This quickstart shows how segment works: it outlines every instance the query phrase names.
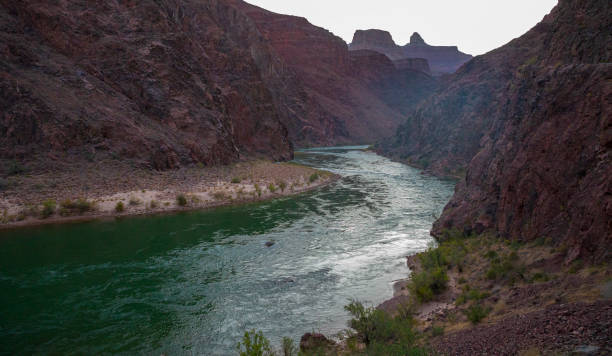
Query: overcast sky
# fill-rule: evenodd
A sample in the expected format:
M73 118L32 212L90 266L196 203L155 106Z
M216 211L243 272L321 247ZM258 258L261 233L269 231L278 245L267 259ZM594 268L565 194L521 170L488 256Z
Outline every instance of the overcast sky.
M344 39L347 43L351 41L355 29L369 29L374 28L388 30L398 44L402 45L408 42L412 32L419 32L428 44L437 45L456 45L464 52L475 55L482 54L498 47L523 34L540 21L556 4L558 0L333 0L247 0L247 2L275 12L305 17L313 24L327 29Z

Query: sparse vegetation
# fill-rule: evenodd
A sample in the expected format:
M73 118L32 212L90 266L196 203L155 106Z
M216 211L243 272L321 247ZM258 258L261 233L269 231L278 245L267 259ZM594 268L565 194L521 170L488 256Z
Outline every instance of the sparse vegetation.
M271 193L275 193L277 189L275 185L273 184L275 183L271 183L268 185L268 189Z
M129 204L131 206L136 206L141 204L142 203L138 198L134 197L130 197Z
M365 355L422 355L426 354L424 349L416 346L417 336L413 329L414 323L410 312L403 312L394 317L381 310L371 307L366 307L360 302L353 301L349 305L345 306L345 310L351 314L352 318L349 322L349 326L356 331L355 337L366 345Z
M177 205L178 205L182 207L187 206L188 202L186 197L184 194L180 194L176 196Z
M256 332L255 330L245 332L242 342L238 342L237 349L240 356L274 356L269 340L265 337L261 331Z
M312 183L319 179L319 177L320 177L318 172L315 172L311 174L308 180L309 180L310 183Z
M149 204L150 209L154 209L158 208L159 204L160 203L156 200L151 200Z
M83 214L87 212L95 210L95 204L82 198L77 199L79 200L73 201L68 199L64 201L60 204L60 215L65 216L73 215L78 214L78 215Z
M216 200L224 200L228 199L228 196L223 192L219 191L214 193L213 196Z
M56 209L56 201L54 200L47 200L42 203L43 207L41 213L42 218L45 219L49 217L55 213Z
M117 213L121 213L125 211L125 207L123 202L122 201L118 201L115 206L115 210Z
M468 320L474 324L477 324L489 314L490 310L489 308L484 307L481 305L477 303L476 303L471 306L465 311Z
M254 187L256 192L259 198L260 196L261 198L262 192L261 187L256 183L255 183Z
M281 181L277 183L279 188L280 188L282 192L284 192L287 186L287 183L285 181Z
M241 181L242 180L238 177L234 177L233 179L232 177L231 183L236 184L240 183Z
M19 162L15 160L11 160L7 166L7 175L11 176L12 175L16 175L20 174L25 173L26 169L24 165Z

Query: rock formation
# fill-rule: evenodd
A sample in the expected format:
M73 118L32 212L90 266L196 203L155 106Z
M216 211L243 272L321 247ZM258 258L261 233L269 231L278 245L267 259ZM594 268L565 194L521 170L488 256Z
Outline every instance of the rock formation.
M269 48L246 17L222 2L210 1L141 1L103 2L83 0L52 2L38 0L16 1L2 0L0 4L0 109L0 157L21 160L38 159L42 165L54 166L48 159L68 154L70 160L104 155L133 160L136 165L161 169L175 168L180 165L199 162L206 165L223 164L245 157L263 156L281 160L292 158L292 147L270 91L262 80L258 62L267 62L272 71L276 66Z
M567 248L567 262L578 258L609 259L612 236L612 68L612 31L612 8L606 0L561 0L555 9L528 33L500 48L470 61L444 83L437 92L418 108L398 131L393 141L382 145L381 150L400 159L422 166L435 174L464 176L458 185L454 196L434 226L433 235L443 237L445 229L458 229L467 233L491 231L502 237L526 241L538 238L549 238Z
M351 58L345 42L327 31L312 25L302 18L275 14L237 0L154 0L111 2L76 0L49 3L41 0L12 1L0 0L0 109L0 159L31 160L44 167L54 167L51 159L87 160L111 157L133 161L135 166L169 169L188 164L202 163L206 165L226 164L240 159L262 157L282 160L292 158L292 142L301 146L346 143L368 143L392 133L401 121L403 113L430 92L421 88L432 88L433 78L403 71L406 82L393 82L408 100L402 101L385 97L389 91L382 88L381 78L362 78L360 59Z
M381 73L387 70L395 70L392 64L385 69L372 68L365 75L362 60L371 63L377 63L385 67L389 62L383 63L361 55L352 55L344 41L326 30L312 25L304 18L276 14L238 0L231 0L232 4L253 20L259 31L297 80L299 87L291 90L303 90L307 95L306 101L280 99L286 103L287 111L294 114L286 122L293 142L300 146L309 145L325 145L351 143L368 143L387 134L391 134L403 119L403 114L430 93L435 81L430 77L414 71L404 71L400 76L406 80L395 80L385 86L392 87L407 99L400 102L394 99L399 94L381 88L382 82L393 75L386 75L375 80L371 76L375 73ZM285 82L270 86L277 98L283 98L287 90ZM391 94L393 99L386 95Z
M404 66L414 64L413 69L424 70L423 60L428 62L427 66L435 76L436 75L455 72L461 65L470 60L472 56L460 52L456 46L431 46L427 44L419 34L415 32L410 38L410 42L404 46L397 45L393 40L389 32L380 30L373 29L371 30L357 30L350 45L350 50L373 50L385 54L391 59L397 62L402 61ZM405 59L412 59L412 62L406 62ZM429 69L425 72L429 73Z

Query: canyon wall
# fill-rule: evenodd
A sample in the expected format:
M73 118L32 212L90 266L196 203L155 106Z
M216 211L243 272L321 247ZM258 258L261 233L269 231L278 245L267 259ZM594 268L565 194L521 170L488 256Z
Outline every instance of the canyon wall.
M2 88L0 128L0 157L21 160L39 158L41 165L66 154L73 159L110 156L133 160L135 165L164 169L200 162L206 165L225 164L241 158L263 156L281 160L292 158L292 146L274 104L272 94L261 78L254 53L267 53L267 44L256 33L245 17L241 19L233 8L214 1L142 1L104 2L81 0L54 2L31 0L18 2L3 0L0 4L0 84ZM222 16L234 19L232 24L220 25Z
M436 80L420 73L390 67L392 74L374 66L389 64L350 55L346 43L326 30L312 25L302 18L276 14L237 0L156 0L105 2L82 0L51 2L39 0L14 1L0 0L0 109L0 160L32 161L31 167L51 168L59 161L87 160L92 162L107 158L130 160L136 167L166 169L193 164L216 165L260 157L283 160L292 158L294 144L304 146L371 142L393 133L408 110L432 91ZM384 83L395 74L404 79Z
M560 0L556 8L528 33L500 48L470 61L442 84L435 94L415 110L397 132L393 139L379 145L380 152L422 167L435 174L461 176L455 194L432 230L433 235L443 238L448 229L458 229L466 233L496 232L500 237L527 241L539 238L548 239L567 248L567 262L581 257L599 260L610 257L612 237L612 49L612 5L606 0Z

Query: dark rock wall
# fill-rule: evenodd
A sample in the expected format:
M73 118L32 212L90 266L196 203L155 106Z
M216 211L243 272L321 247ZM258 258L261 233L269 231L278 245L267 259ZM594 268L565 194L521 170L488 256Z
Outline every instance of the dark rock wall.
M578 258L609 259L612 239L612 95L612 11L610 2L603 0L561 0L556 8L539 24L523 36L496 50L472 60L444 82L438 92L416 110L399 130L393 141L381 146L382 152L427 168L431 172L442 175L454 174L464 176L457 186L455 194L432 230L432 234L442 238L444 230L454 228L470 232L495 231L500 237L523 240L549 238L568 247L567 261Z

